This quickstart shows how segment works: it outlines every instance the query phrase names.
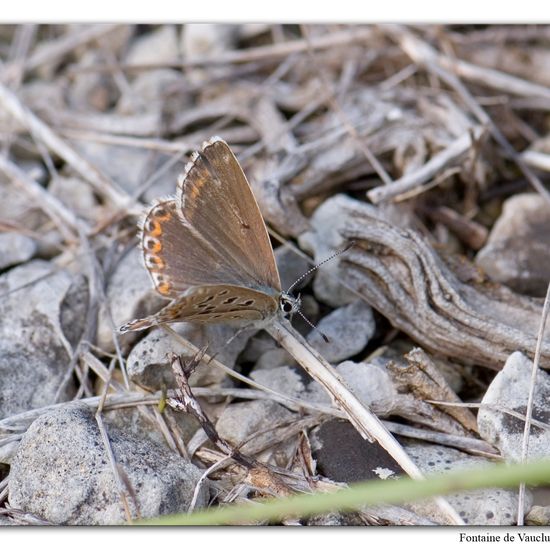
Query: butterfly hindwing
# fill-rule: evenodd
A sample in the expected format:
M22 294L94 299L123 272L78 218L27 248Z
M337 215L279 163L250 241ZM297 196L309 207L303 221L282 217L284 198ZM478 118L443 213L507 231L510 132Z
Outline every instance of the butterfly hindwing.
M192 287L184 294L174 300L156 314L142 319L137 319L122 326L118 331L123 332L141 330L160 324L176 322L209 323L222 323L244 325L257 321L261 321L274 315L278 307L278 301L274 296L248 288L230 285L209 285L198 287Z

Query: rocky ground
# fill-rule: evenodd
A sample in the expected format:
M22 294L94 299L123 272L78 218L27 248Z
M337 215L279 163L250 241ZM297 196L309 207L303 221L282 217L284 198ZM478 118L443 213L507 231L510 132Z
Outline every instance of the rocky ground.
M353 247L302 280L293 291L301 294L303 315L318 327L314 330L297 314L292 324L335 370L363 407L381 419L419 470L426 474L521 460L525 415L532 416L529 457L549 456L550 328L541 343L532 411L527 410L533 362L550 274L550 221L548 113L550 106L550 26L251 25L97 25L0 26L0 123L0 524L106 525L304 491L327 490L357 481L394 477L409 469L375 442L368 442L343 412L342 401L301 368L300 361L264 331L250 328L229 341L236 329L221 324L202 327L186 323L120 335L116 328L134 318L155 312L167 302L154 291L137 246L137 221L153 200L175 194L177 179L193 151L215 134L229 143L248 177L271 235L284 290L312 266L353 242ZM512 525L518 522L549 525L550 498L544 489L529 489L521 502L516 490L484 489L448 496L448 502L468 525ZM432 502L284 520L305 525L429 525L450 522ZM174 377L174 353L195 369L189 377ZM177 390L189 389L194 410L176 410ZM200 362L196 350L205 348L216 360Z

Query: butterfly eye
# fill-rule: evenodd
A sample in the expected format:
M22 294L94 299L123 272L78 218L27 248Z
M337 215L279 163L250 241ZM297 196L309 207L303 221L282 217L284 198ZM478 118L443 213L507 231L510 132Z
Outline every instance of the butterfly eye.
M281 298L280 306L281 310L286 314L291 313L294 309L293 303L291 301L284 297Z
M279 300L279 306L284 315L291 314L298 312L299 313L301 301L299 296L296 298L286 293L281 293Z
M289 303L289 302L285 302L282 304L282 308L285 313L289 313L291 312L293 308L292 309L292 304Z

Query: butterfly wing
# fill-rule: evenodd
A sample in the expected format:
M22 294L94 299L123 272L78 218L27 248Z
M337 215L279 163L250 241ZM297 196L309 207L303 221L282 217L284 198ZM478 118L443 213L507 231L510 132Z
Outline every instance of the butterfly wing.
M281 284L267 230L257 203L250 186L238 162L226 142L218 138L213 138L204 144L201 153L195 153L185 172L178 182L178 190L176 200L181 209L182 220L203 244L203 248L216 250L224 259L223 268L239 274L240 280L225 281L260 289L271 288L281 291ZM188 247L187 243L182 240L181 247Z
M185 294L180 296L154 315L141 319L134 320L120 327L118 332L126 332L146 329L156 325L175 322L189 322L203 324L221 323L241 325L245 325L255 321L262 321L275 315L278 309L278 301L275 296L251 289L239 286L227 285L207 285L203 286L190 288Z
M197 231L192 231L189 226L181 222L180 209L175 200L166 200L153 206L141 224L141 246L145 265L158 292L167 298L176 298L190 287L208 284L243 284L243 274L240 268L227 258L221 246L214 246Z

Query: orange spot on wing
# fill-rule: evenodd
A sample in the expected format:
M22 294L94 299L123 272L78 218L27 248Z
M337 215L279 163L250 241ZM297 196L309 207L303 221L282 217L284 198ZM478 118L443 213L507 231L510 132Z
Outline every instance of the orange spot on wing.
M156 237L160 236L163 233L161 225L157 220L150 220L150 228L149 232L151 236Z
M162 250L162 245L160 241L156 240L152 242L154 243L153 244L149 249L152 253L157 254Z
M166 264L162 258L158 256L148 256L148 261L150 265L149 266L152 270L157 271L164 269Z
M195 181L192 186L189 187L188 192L189 196L193 199L196 199L199 195L201 191L201 188L208 182L204 179L200 179L196 181Z
M171 285L169 283L165 282L162 283L158 285L158 290L161 294L165 295L169 294L171 289Z
M171 212L163 211L162 213L157 211L155 215L156 220L160 222L165 222L171 219L172 218L172 214Z

